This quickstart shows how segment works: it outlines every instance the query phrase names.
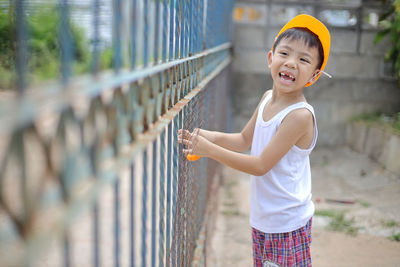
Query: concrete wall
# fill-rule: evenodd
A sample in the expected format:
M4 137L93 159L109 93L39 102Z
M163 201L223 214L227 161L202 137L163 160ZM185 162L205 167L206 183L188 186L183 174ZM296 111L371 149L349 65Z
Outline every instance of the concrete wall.
M390 128L377 124L370 124L363 122L352 122L347 125L346 132L346 141L349 146L356 151L367 154L372 159L382 164L387 169L400 177L400 136L394 133Z
M314 106L316 112L319 131L318 145L336 145L345 144L345 127L349 119L358 114L378 110L385 112L400 111L400 89L390 72L390 65L383 60L383 56L390 44L387 39L375 46L373 42L377 30L364 22L358 32L357 25L353 27L341 27L329 26L332 40L330 55L325 71L333 75L332 80L323 75L316 84L305 89L305 94L310 104ZM314 5L287 4L281 5L271 1L254 1L240 1L236 3L236 7L242 10L242 14L235 13L234 50L234 75L233 92L235 121L234 126L235 130L240 130L250 117L265 90L272 88L272 81L267 64L267 54L276 35L287 20L298 13L307 13L318 17L320 8ZM344 1L349 8L351 13L356 14L362 2L355 0L353 1ZM372 8L364 6L362 10L364 18L369 12L379 12L379 7ZM328 7L333 5L331 0Z

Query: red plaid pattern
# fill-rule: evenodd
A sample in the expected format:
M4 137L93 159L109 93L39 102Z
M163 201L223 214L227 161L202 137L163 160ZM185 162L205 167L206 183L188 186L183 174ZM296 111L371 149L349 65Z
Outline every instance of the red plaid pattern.
M310 249L311 239L311 231L312 219L310 219L306 225L294 231L286 233L264 233L252 228L253 252L253 258L254 266L263 267L263 262L267 260L285 267L311 267L311 261Z

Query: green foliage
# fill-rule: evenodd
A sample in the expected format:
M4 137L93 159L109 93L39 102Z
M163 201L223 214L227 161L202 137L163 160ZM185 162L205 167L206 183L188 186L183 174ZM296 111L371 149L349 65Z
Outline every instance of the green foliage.
M400 86L400 0L391 1L391 5L389 9L380 16L379 20L381 29L376 36L375 43L380 42L385 36L389 36L391 41L392 46L386 54L384 59L387 61L391 61L393 65L393 69L398 80ZM387 2L386 0L382 2Z
M327 210L323 209L325 210L316 210L315 213L316 216L320 216L332 218L336 216L336 212L333 210Z
M329 221L328 229L333 231L344 232L347 234L352 235L357 235L359 229L357 227L353 226L354 222L354 219L349 220L345 218L345 211L327 210L316 210L315 215L317 216L321 216L330 218L330 223Z
M43 7L32 13L26 17L26 26L28 38L28 45L29 59L28 68L29 76L35 81L39 81L47 79L57 78L60 71L60 54L59 31L59 24L60 20L56 8L54 7L43 6ZM0 72L5 75L0 76L0 88L12 88L15 74L16 43L15 40L15 24L12 9L8 12L0 11ZM89 54L88 43L83 30L71 22L71 30L73 54L73 72L78 73L82 73L89 70Z
M393 234L390 239L396 241L400 242L400 233L396 233L398 234Z
M383 126L390 130L394 133L400 134L400 112L399 112L392 114L384 114L381 112L370 112L372 113L368 113L362 114L357 116L352 119L354 121L361 121L370 125L374 124Z
M400 223L394 220L386 220L388 221L383 220L381 221L382 225L383 226L387 228L400 227Z

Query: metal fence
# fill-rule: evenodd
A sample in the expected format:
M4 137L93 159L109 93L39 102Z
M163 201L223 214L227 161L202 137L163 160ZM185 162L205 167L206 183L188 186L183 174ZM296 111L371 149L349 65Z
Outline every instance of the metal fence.
M216 163L205 159L190 163L185 159L177 142L177 130L184 127L190 130L200 125L208 129L225 130L230 128L231 20L233 1L201 0L129 0L113 0L110 14L112 70L102 70L100 66L102 50L108 43L102 39L101 4L101 0L85 1L91 20L88 35L90 39L90 72L82 75L74 74L75 47L71 31L71 18L75 16L72 1L62 0L56 3L59 20L59 78L32 85L29 61L32 54L28 21L35 5L41 5L42 1L1 1L0 12L8 12L15 23L16 58L15 63L16 90L0 94L0 266L191 266L195 251L205 249L195 244L200 239L204 239L208 203L214 194Z

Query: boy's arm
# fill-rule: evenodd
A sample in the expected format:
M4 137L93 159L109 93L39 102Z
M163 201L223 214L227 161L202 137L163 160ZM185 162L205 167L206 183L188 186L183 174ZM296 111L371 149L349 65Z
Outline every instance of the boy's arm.
M183 143L189 147L183 151L186 153L192 153L201 156L205 156L213 159L221 163L233 168L256 176L260 176L266 173L290 150L307 131L307 127L312 119L312 114L308 111L303 109L299 109L288 114L278 129L276 134L258 157L239 153L231 151L211 142L200 136L193 136L191 140L184 140Z
M259 107L261 103L270 91L267 91L263 96L261 100L257 106L252 116L240 133L226 133L215 131L210 131L202 129L199 129L198 134L202 136L211 142L226 149L234 151L241 152L245 151L249 149L251 145L256 121Z

